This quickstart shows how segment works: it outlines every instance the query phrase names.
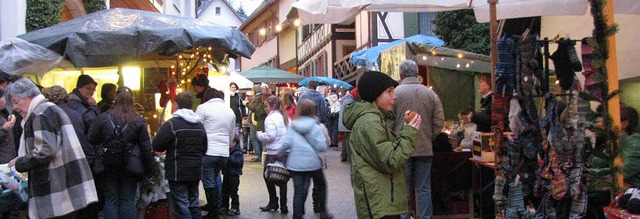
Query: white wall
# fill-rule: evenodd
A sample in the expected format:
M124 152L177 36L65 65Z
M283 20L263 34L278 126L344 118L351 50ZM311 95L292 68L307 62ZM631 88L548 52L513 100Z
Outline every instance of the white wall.
M161 12L165 14L175 15L179 16L183 16L193 18L197 17L195 12L196 8L195 1L193 0L163 0L163 8Z
M370 28L369 21L369 12L365 11L360 12L356 17L355 25L356 33L356 49L360 47L369 43Z
M404 14L401 12L389 12L386 18L386 23L391 33L391 36L387 36L387 35L382 24L382 21L380 16L377 17L377 39L399 39L404 38Z
M273 58L278 54L276 54L277 48L277 39L275 37L264 43L259 47L257 47L255 52L252 54L251 59L248 59L243 57L241 63L242 71L247 70L256 67Z
M166 14L182 16L184 9L181 5L181 1L185 1L183 0L164 0L163 3L163 13Z
M282 24L287 18L287 16L289 12L292 8L291 4L295 2L297 2L297 0L280 0L278 12L278 23Z
M0 40L6 40L12 37L22 34L26 32L25 22L26 14L26 1L6 0L0 0Z
M278 40L280 41L278 46L279 50L278 50L280 58L279 57L280 64L287 62L296 58L296 54L297 50L296 46L296 32L297 31L293 30L286 33L283 33L279 35L280 39Z
M211 4L207 7L205 11L202 12L198 18L200 20L206 21L226 26L235 27L239 27L243 22L234 14L233 9L229 8L222 0L213 0ZM220 7L220 14L216 15L215 7Z
M616 42L618 65L618 75L619 79L626 79L640 76L640 63L637 58L640 57L640 45L637 41L640 33L640 15L615 15L614 20L619 26L619 31L616 36ZM584 37L590 37L594 28L593 18L589 12L584 16L548 16L542 17L541 28L541 37L547 37L552 38L558 33L568 34L571 39L581 39ZM581 54L579 43L576 48L580 58ZM551 45L551 52L555 51L555 45ZM580 80L583 81L582 75L578 73ZM553 64L549 65L553 68Z

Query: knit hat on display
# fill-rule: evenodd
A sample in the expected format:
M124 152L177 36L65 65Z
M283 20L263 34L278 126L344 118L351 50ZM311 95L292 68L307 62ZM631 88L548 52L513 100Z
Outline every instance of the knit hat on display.
M97 86L97 83L91 76L87 75L80 75L78 78L76 86L78 89L83 87L89 84L93 84Z
M369 102L374 102L387 88L392 87L396 87L400 84L394 80L386 74L376 71L367 71L362 75L357 84L358 93L359 93L362 100Z
M209 85L209 81L206 74L200 74L198 75L192 79L192 84L193 86L208 87Z

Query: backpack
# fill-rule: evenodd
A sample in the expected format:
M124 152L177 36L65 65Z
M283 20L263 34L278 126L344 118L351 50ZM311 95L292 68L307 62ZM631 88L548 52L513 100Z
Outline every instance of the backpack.
M129 142L122 138L122 134L126 128L127 128L128 124L123 127L119 125L115 125L109 114L109 121L114 131L106 143L102 145L102 162L105 166L122 168L126 167L127 163L127 159L131 149Z

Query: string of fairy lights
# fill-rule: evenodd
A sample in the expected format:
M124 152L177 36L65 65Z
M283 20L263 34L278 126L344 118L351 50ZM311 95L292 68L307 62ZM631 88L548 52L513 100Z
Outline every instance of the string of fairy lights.
M430 66L437 66L441 63L447 61L448 57L449 59L453 58L457 58L455 67L459 69L464 67L465 68L470 68L474 65L474 61L470 59L465 59L466 61L460 59L464 59L465 57L463 53L459 53L454 56L456 57L450 57L442 56L442 54L439 54L434 50L429 53L421 54L422 60L430 62L432 65Z
M214 48L210 47L198 47L198 48L183 52L176 57L175 64L171 65L169 75L170 80L176 79L177 87L177 91L180 92L186 89L191 82L191 79L199 74L208 74L209 70L209 64L219 71L226 69L227 55L225 55L223 59L218 61L214 56Z
M171 65L168 75L168 81L175 81L177 85L176 91L179 93L186 89L191 84L191 79L199 74L208 74L209 70L209 64L219 72L225 72L228 64L228 53L221 57L214 56L215 48L211 47L198 47L181 53L176 57L175 64ZM280 32L284 28L291 26L297 27L301 25L301 21L298 19L289 20L289 19L282 24L275 25L276 32ZM266 35L267 31L264 27L258 30L260 35Z

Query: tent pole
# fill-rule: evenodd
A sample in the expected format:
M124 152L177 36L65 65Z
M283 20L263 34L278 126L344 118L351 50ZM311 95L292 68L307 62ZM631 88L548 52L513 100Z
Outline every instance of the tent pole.
M498 38L497 29L497 24L496 5L498 2L498 0L486 0L488 1L490 10L489 9L490 17L490 30L491 50L490 54L491 62L491 79L492 91L495 93L496 86L495 85L496 77L495 72L495 68L498 60L497 51L497 36Z
M117 73L118 75L118 79L117 83L118 87L123 87L124 85L123 71L122 73L123 66L122 65L118 65L118 69Z

